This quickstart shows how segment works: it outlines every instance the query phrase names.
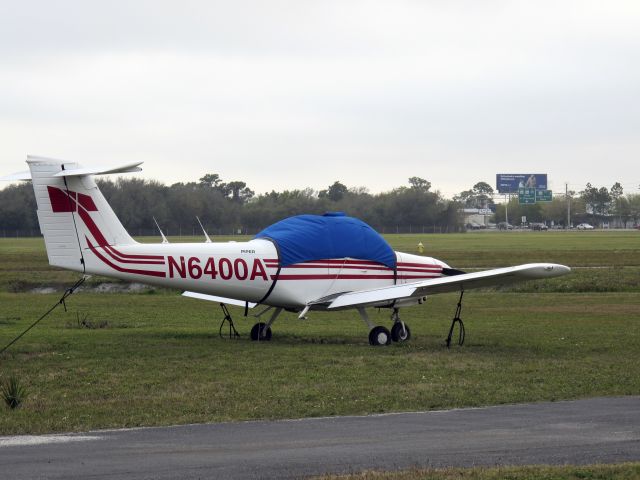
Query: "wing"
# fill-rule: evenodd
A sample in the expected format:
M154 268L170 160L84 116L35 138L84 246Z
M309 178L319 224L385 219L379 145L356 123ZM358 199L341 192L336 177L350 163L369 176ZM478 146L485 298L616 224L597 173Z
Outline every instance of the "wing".
M362 307L382 304L396 300L418 298L431 294L464 291L470 289L504 284L522 281L556 277L566 274L571 271L569 267L562 265L546 263L536 263L469 273L465 273L452 276L442 277L410 283L375 289L345 293L332 299L327 309Z

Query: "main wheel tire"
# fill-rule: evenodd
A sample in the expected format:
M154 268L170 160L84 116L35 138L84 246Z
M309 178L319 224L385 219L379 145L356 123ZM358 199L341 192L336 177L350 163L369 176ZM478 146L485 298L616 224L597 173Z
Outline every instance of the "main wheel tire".
M403 323L399 322L395 322L391 330L391 339L395 342L404 342L408 341L411 337L411 332L409 327L405 322L403 327Z
M265 323L261 322L256 324L251 328L250 336L252 341L270 341L272 337L272 332L270 327L267 327Z
M370 331L369 336L369 341L370 345L375 346L389 345L391 342L391 335L388 329L383 326L376 326Z

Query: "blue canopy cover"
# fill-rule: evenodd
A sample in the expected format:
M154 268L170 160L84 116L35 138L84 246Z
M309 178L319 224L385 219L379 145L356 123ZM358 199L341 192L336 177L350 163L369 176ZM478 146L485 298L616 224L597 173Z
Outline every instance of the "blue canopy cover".
M300 215L287 218L268 227L257 234L255 238L262 238L269 239L276 244L280 255L280 266L284 267L301 262L317 260L343 258L350 258L373 261L383 264L392 269L396 269L396 254L387 242L371 227L361 220L347 216L339 212L322 215Z

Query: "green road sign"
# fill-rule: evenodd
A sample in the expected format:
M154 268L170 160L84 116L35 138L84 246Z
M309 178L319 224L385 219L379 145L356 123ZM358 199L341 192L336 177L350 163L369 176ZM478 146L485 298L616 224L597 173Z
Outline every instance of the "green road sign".
M536 202L551 202L552 200L552 191L550 190L536 190L535 198Z
M536 188L519 188L518 192L519 204L535 204L536 200Z

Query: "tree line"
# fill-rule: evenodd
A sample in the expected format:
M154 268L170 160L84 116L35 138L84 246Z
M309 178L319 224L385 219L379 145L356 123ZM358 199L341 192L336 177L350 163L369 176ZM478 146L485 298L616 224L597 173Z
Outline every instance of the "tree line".
M210 173L193 182L166 185L158 181L122 177L115 180L97 180L99 187L128 231L134 235L157 235L156 221L166 234L175 235L201 234L197 216L210 234L253 234L283 218L303 213L322 214L328 211L339 211L360 218L382 233L408 233L455 232L464 230L462 208L489 208L496 212L492 219L496 222L504 221L506 207L510 223L518 225L523 216L530 222L544 222L565 225L567 221L567 203L570 203L573 224L588 220L595 224L612 217L618 218L621 224L640 224L640 194L626 194L618 181L610 188L594 186L589 182L581 192L569 191L567 196L556 196L552 202L520 205L515 197L507 205L493 203L496 193L487 182L479 182L450 199L446 199L425 179L415 176L408 179L408 184L382 193L372 194L362 187L349 187L338 180L320 192L309 188L269 192L257 195L242 181L225 182L218 174ZM39 235L35 200L31 184L27 182L0 189L0 235Z
M225 182L218 174L206 174L196 182L164 184L157 181L122 177L115 180L97 180L100 189L128 231L134 235L146 235L157 234L156 220L165 233L188 235L202 233L195 217L197 216L210 234L254 233L286 217L303 213L322 214L328 211L342 211L351 216L360 218L381 232L454 232L463 229L458 203L444 198L440 192L433 190L430 182L419 177L411 177L406 185L378 194L372 194L362 187L348 187L339 181L318 192L310 188L268 192L257 195L242 181ZM9 186L0 191L0 234L8 235L18 232L35 234L39 232L34 194L30 183Z

